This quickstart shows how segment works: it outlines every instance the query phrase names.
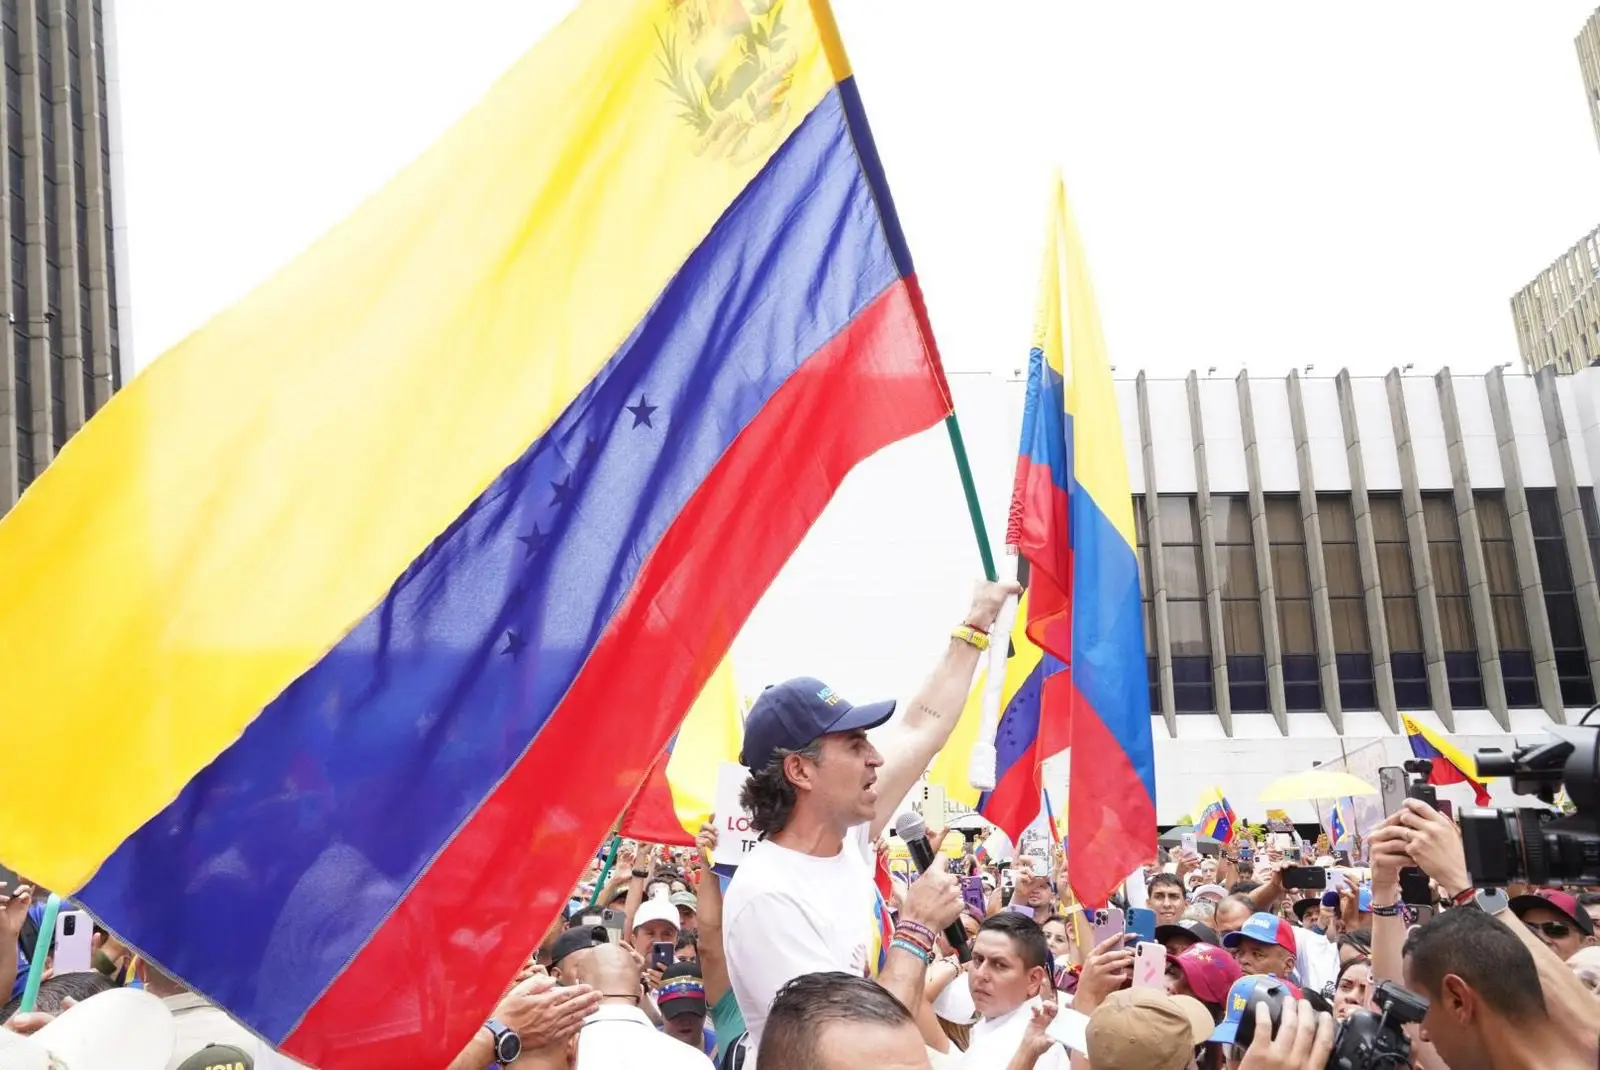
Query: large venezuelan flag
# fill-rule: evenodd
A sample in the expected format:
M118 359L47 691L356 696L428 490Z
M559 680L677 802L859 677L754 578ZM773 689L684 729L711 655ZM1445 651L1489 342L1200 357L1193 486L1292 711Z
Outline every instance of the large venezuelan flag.
M1083 250L1058 175L1054 191L1013 502L1011 540L1031 567L1027 632L1041 649L1070 668L1045 674L1036 745L1040 762L1070 746L1068 869L1074 891L1087 904L1103 904L1119 883L1156 852L1154 764L1130 487L1116 401Z
M950 406L913 270L856 89L825 0L775 0L753 17L743 5L701 0L588 0L413 166L277 276L160 359L89 423L0 526L0 557L14 566L0 602L0 728L34 756L7 769L15 797L53 799L48 815L16 806L0 813L0 858L84 904L143 954L298 1058L322 1068L444 1066L480 1026L721 659L755 602L854 464L886 444L936 423ZM88 741L136 774L116 793L69 791Z
M623 816L620 826L621 835L645 842L689 847L694 845L701 825L712 819L719 769L724 762L738 762L742 740L743 710L730 661L725 658L694 703L667 751L654 763L645 782Z

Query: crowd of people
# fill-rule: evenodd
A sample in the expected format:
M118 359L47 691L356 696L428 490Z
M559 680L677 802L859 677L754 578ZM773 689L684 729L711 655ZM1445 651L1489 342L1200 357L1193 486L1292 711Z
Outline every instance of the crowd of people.
M1427 1002L1418 1022L1406 1026L1407 1060L1342 1065L1450 1070L1562 1070L1600 1066L1600 896L1579 889L1511 888L1506 896L1475 887L1453 819L1413 799L1366 833L1362 866L1317 845L1295 850L1240 832L1211 856L1180 848L1159 852L1113 903L1093 910L1074 901L1064 853L988 861L971 835L950 851L945 828L928 829L930 865L893 876L884 861L895 811L949 735L965 703L984 637L1011 587L986 583L910 706L851 704L812 678L769 687L748 712L741 762L751 771L741 799L762 839L730 875L714 866L717 830L706 824L693 850L627 842L599 851L561 914L450 1070L653 1067L710 1070L906 1070L955 1066L972 1070L1300 1070L1325 1066L1344 1028L1362 1015L1382 1016L1390 983ZM32 1012L15 1013L39 915L29 888L0 888L0 992L13 995L0 1018L16 1034L44 1029L67 1008L119 986L141 985L187 1021L167 1066L207 1053L239 1051L254 1067L292 1066L215 1007L97 931L94 971L48 974ZM1417 866L1429 878L1428 904L1402 903L1401 870ZM1320 890L1287 876L1309 865L1326 871ZM1155 920L1148 933L1130 919L1148 908Z

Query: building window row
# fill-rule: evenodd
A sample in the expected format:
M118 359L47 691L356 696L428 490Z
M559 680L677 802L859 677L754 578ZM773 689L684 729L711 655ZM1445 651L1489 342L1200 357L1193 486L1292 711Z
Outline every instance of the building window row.
M1366 518L1358 517L1351 494L1318 494L1315 499L1333 649L1319 650L1306 524L1299 495L1270 495L1263 497L1266 550L1281 653L1285 706L1294 713L1323 710L1321 664L1331 656L1343 710L1377 709L1372 631L1358 535L1363 518L1370 526L1377 586L1397 706L1401 709L1432 708L1418 589L1405 506L1399 494L1371 494ZM1156 530L1163 567L1167 637L1175 713L1211 713L1216 709L1213 669L1218 652L1209 628L1208 585L1214 584L1221 600L1221 651L1226 660L1229 708L1239 713L1269 710L1262 604L1264 583L1258 569L1256 529L1247 495L1210 495L1210 520L1216 555L1207 565L1194 495L1159 495ZM1425 540L1451 706L1483 709L1486 699L1460 524L1451 492L1422 494L1421 533ZM1493 635L1510 707L1539 707L1538 687L1505 495L1497 490L1474 493ZM1529 490L1527 498L1540 582L1550 626L1563 705L1584 708L1595 700L1573 577L1554 490ZM1162 709L1149 520L1144 496L1134 496L1151 709ZM1591 557L1600 569L1600 516L1592 490L1580 494Z

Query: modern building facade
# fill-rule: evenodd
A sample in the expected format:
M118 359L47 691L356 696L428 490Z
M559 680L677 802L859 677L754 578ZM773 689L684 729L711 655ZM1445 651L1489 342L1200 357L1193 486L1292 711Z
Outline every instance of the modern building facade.
M1150 693L1162 783L1194 777L1193 786L1172 785L1180 812L1198 795L1203 777L1272 775L1295 766L1296 741L1336 736L1344 749L1381 737L1401 738L1403 714L1479 745L1507 746L1552 724L1574 723L1595 701L1600 680L1600 524L1592 474L1600 469L1600 369L1523 376L1490 374L1327 378L1138 380L1119 384L1141 556ZM1336 757L1308 748L1302 766Z
M1568 373L1600 359L1600 242L1600 228L1590 232L1512 298L1512 312L1523 365L1530 372L1549 366ZM1600 8L1589 18L1575 41L1586 100L1596 137L1600 143Z
M3 224L10 255L6 262L7 324L5 347L10 375L0 376L0 509L9 508L71 437L122 383L127 313L119 281L126 278L121 205L116 202L120 161L112 0L0 0L5 76L0 95L5 111L3 168L7 193Z
M1590 17L1576 39L1576 44L1585 90L1588 107L1597 140L1600 144L1600 10L1596 10Z
M1532 372L1549 366L1563 373L1575 371L1600 359L1600 227L1595 228L1512 298L1512 311L1523 367Z

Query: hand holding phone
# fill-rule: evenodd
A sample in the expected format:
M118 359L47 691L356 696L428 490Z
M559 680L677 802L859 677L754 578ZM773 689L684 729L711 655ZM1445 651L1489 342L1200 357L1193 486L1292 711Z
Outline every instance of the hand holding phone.
M1131 987L1136 988L1153 988L1165 991L1166 948L1159 943L1142 941L1136 947Z
M1328 871L1319 866L1292 866L1282 870L1282 885L1285 889L1293 890L1322 892L1328 887Z
M1181 849L1186 856L1195 856L1198 852L1197 847L1198 841L1195 833L1190 832L1182 834L1181 839Z
M1120 908L1112 907L1094 911L1091 917L1092 927L1092 946L1096 946L1115 936L1121 936L1126 930L1124 911Z
M1127 913L1126 932L1130 935L1138 935L1143 941L1154 941L1155 937L1156 917L1154 911L1148 908L1131 908Z

